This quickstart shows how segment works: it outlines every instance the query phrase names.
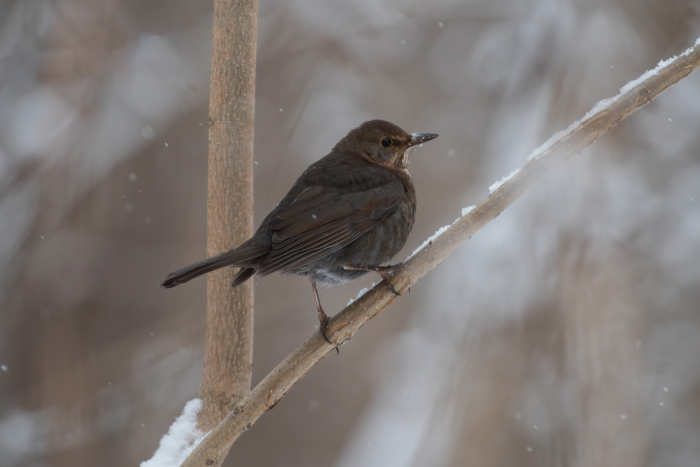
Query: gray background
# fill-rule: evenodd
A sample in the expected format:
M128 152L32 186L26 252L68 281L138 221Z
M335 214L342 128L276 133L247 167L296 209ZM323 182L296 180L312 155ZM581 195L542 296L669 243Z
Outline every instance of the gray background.
M225 464L229 466L647 466L697 466L700 448L700 76L697 72L622 123L519 200L342 347L340 355L326 358L238 440ZM125 466L150 458L173 419L197 392L203 356L205 279L167 291L157 287L165 274L205 256L207 116L211 45L211 2L108 0L0 1L0 365L0 466ZM488 194L488 186L524 163L531 150L662 59L681 53L700 36L700 5L692 0L331 1L260 1L255 149L255 217L261 221L307 165L324 155L350 129L371 117L391 120L410 132L436 132L441 137L412 153L410 168L418 194L417 222L400 261L430 235ZM306 279L293 276L256 277L255 383L316 329L314 298ZM334 314L375 278L320 291L326 311Z

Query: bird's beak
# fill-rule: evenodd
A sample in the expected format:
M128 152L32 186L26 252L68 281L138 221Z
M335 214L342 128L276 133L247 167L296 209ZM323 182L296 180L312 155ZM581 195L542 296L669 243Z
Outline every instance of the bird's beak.
M422 133L420 134L416 133L412 133L412 138L406 145L408 148L413 147L424 143L434 139L440 135L429 133Z

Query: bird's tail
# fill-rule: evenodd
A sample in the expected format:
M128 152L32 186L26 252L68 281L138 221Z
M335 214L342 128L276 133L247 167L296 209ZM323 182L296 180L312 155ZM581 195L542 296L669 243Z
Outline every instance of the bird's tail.
M265 253L244 244L240 247L203 260L183 268L167 275L161 286L165 288L171 288L188 281L199 276L227 266L242 266L243 268L237 273L232 284L232 287L239 285L252 276L255 272L255 268L244 267L250 265L245 262Z

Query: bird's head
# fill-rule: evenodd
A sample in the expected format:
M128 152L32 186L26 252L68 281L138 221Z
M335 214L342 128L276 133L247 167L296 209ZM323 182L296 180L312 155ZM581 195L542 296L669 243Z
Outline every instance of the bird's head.
M361 157L367 159L372 163L406 170L408 154L410 150L437 137L437 134L427 133L408 133L396 125L382 120L372 120L364 123L350 132L339 144L344 149L356 149Z

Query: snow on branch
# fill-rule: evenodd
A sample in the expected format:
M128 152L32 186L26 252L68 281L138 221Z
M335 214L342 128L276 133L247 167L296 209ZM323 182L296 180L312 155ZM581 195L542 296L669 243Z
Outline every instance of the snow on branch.
M406 261L410 260L414 256L420 251L427 246L433 244L431 243L435 240L450 227L450 225L446 225L437 230L432 236L428 238L417 248L407 257ZM468 207L462 208L462 215L453 222L453 225L459 221L463 217L473 210L477 206L470 206ZM503 182L495 182L500 186ZM508 177L512 177L515 172L514 172Z
M498 189L499 187L512 178L521 170L519 169L515 169L517 170L512 171L509 175L505 176L500 180L493 183L489 188L489 193L492 193Z
M458 247L497 216L552 170L564 163L623 119L687 76L700 66L700 38L693 47L679 56L663 62L636 80L627 84L617 96L600 102L581 119L551 138L528 157L528 162L522 169L510 175L498 186L494 187L490 195L474 208L464 210L463 215L451 225L441 229L413 256L390 276L396 290L403 292L441 262ZM316 332L271 371L224 419L194 450L183 465L187 467L207 467L219 462L239 435L251 426L264 412L273 408L293 385L317 363L328 355L334 346L326 343L320 332ZM348 340L370 319L378 314L396 299L395 295L381 282L332 318L325 335L338 346Z
M139 467L172 467L179 466L205 437L205 433L198 429L197 424L197 415L202 406L202 400L197 398L187 402L181 414L170 427L168 433L162 437L158 448L151 459L141 463Z
M636 79L629 82L622 87L617 95L600 101L581 119L572 123L568 128L555 134L543 144L532 152L527 158L528 162L542 154L551 147L555 143L571 133L577 128L586 123L595 116L608 109L636 87L653 77L657 76L666 68L680 58L688 57L700 44L700 39L699 37L693 47L689 48L678 57L674 56L666 60L661 60L655 68L646 72Z

